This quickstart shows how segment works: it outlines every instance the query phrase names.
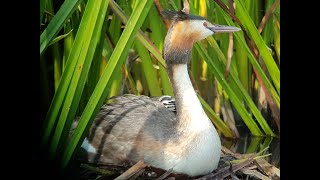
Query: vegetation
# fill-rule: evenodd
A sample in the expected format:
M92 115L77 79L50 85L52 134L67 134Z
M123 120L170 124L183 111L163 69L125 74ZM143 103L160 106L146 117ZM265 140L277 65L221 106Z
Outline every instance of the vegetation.
M110 97L127 93L150 96L173 95L170 83L165 68L165 63L161 55L164 40L169 24L163 20L160 11L164 9L170 9L181 10L183 6L182 0L116 0L68 0L62 1L40 0L40 75L44 124L42 131L42 147L48 150L51 159L58 159L61 167L66 167L75 151L82 141L87 130L103 103ZM248 0L190 0L190 14L200 15L215 23L240 27L242 31L231 34L218 34L201 41L194 46L190 68L190 75L205 111L223 137L230 138L240 137L238 127L244 124L253 136L275 136L280 129L280 0L266 0L262 1ZM70 140L67 141L72 123L75 117L80 117L79 124Z

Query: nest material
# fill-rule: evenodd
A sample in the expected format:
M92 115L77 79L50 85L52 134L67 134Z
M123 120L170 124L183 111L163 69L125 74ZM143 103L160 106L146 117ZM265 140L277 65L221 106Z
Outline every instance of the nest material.
M280 179L280 170L276 167L270 164L263 158L265 156L259 156L259 153L245 154L241 154L235 153L224 147L222 149L222 153L218 168L211 173L203 176L193 177L188 176L184 174L178 174L171 172L171 170L168 171L150 166L141 161L135 164L113 165L100 165L96 166L82 163L80 173L80 179L93 180L106 180L110 179L123 180L127 179L150 180L178 180L182 179L203 180L226 180L230 179L234 180L241 179L253 179L272 180L276 180Z

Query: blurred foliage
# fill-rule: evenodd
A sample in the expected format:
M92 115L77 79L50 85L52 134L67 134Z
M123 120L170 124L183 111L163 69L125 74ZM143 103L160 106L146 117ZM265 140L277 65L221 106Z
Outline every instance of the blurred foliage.
M50 157L55 158L58 152L63 152L61 164L65 166L83 138L85 131L89 126L101 106L109 97L129 93L138 95L142 94L149 96L173 95L172 90L161 54L165 37L170 24L163 20L160 12L164 9L171 9L180 10L183 6L182 0L157 0L151 1L143 0L139 1L135 0L70 0L62 1L40 0L40 65L41 105L45 111L43 116L42 147L49 147ZM231 34L218 34L201 41L194 46L190 67L190 76L206 112L223 137L233 138L240 136L238 128L243 127L248 132L257 136L275 136L280 129L280 0L253 1L249 0L190 0L190 14L203 16L213 23L229 25L240 27L242 31ZM76 116L81 117L81 123L72 139L70 144L66 144L72 122Z

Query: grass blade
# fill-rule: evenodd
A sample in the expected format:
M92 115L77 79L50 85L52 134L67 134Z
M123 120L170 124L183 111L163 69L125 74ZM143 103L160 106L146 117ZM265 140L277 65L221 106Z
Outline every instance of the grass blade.
M163 91L163 94L173 96L173 93L170 81L165 67L159 62L159 58L161 57L160 61L162 58L160 52L162 52L163 46L166 30L165 26L157 10L155 5L154 4L151 8L149 15L149 19L150 27L152 31L150 37L154 42L154 43L157 48L159 53L157 53L158 57L156 59L158 60L159 70L160 77ZM146 40L143 35L143 38L140 38L139 41L144 44L145 47L150 44L150 41L146 41ZM154 48L150 46L149 51L154 55L150 50L150 48Z
M59 36L53 39L49 45L47 46L49 46L65 38L72 33L73 30L71 29L70 31L65 34Z
M53 44L50 48L51 56L53 57L54 67L54 85L56 91L58 87L62 72L62 61L61 56L60 49L58 44ZM47 0L46 3L46 8L49 14L55 14L54 11L52 0ZM49 20L53 19L51 18L53 17L48 17Z
M74 32L73 25L71 28L71 24L72 23L68 22L65 24L64 31L66 33L72 30L73 33L72 33L64 38L64 43L63 41L64 46L63 57L63 62L62 71L63 73L66 64L67 58L68 58L72 48L74 40Z
M139 33L135 36L138 36L136 37L149 51L149 52L153 54L153 55L159 62L162 66L166 67L165 62L163 58L161 53L157 47L155 47L150 39L140 30L139 29ZM118 5L110 3L110 7L112 10L118 17L121 21L122 23L127 24L127 19L128 19L124 13Z
M46 3L46 0L40 0L40 26L43 18L43 16Z
M263 135L263 134L260 129L244 107L241 101L237 96L236 94L224 78L224 74L222 69L217 66L204 50L204 49L199 43L195 43L195 47L204 60L205 59L208 64L209 69L210 69L221 84L229 96L231 101L241 116L252 134L256 136L260 136Z
M135 42L136 49L139 55L141 60L142 70L146 79L146 80L148 87L151 96L161 96L162 94L161 90L159 86L155 69L153 66L152 60L146 48L138 41Z
M277 19L276 22L273 28L274 35L275 39L274 37L275 50L280 64L280 23Z
M58 12L56 14L50 22L46 28L42 33L40 37L40 54L44 53L43 52L48 46L52 40L58 33L61 29L66 21L72 14L77 7L81 2L83 0L66 0L62 5Z
M253 113L257 119L260 125L264 131L267 135L274 135L274 134L267 123L254 103L250 97L247 90L245 89L240 81L237 77L239 77L233 72L235 71L230 71L230 76L228 80L230 85L235 93L239 99L245 101L250 109ZM226 65L226 59L215 41L212 37L210 37L206 39L208 39L209 43L214 49L217 53L220 60L224 65L217 66L221 63L220 62L215 60L214 64L218 67L220 67L220 72L223 72L223 70ZM233 33L236 34L238 33Z
M273 21L272 23L273 19L272 13L267 20L263 19L262 20L260 24L259 29L260 30L262 31L262 36L267 46L271 46L270 45L274 37L272 29ZM265 11L268 12L271 6L274 2L276 0L269 0L271 1L267 1L266 7ZM261 24L264 23L265 23L264 28L261 28ZM267 14L266 14L264 18L266 18Z
M259 74L265 86L269 91L273 99L276 103L278 108L280 108L280 98L277 92L274 88L274 87L268 79L267 77L261 68L259 64L252 53L245 40L242 32L237 32L239 33L234 33L234 35L236 38L238 43L240 43L242 47L246 50L248 57L253 67ZM236 26L225 12L221 11L228 25L232 26ZM220 10L222 9L217 9Z
M95 115L98 111L107 92L110 84L110 80L115 71L119 71L120 67L123 63L119 61L120 58L123 62L125 60L121 57L125 56L126 58L129 49L132 44L136 34L138 30L142 24L151 6L152 1L145 0L141 0L138 5L134 8L133 12L128 21L129 26L126 26L113 52L105 70L96 87L79 121L78 127L75 130L74 134L62 155L62 167L65 168L70 160L72 156L74 151L80 144L80 140L83 140L85 131L90 125ZM115 4L114 0L110 0L110 5L114 3Z
M259 33L255 25L250 17L247 12L247 11L243 5L241 0L235 0L236 6L236 14L238 18L244 27L247 32L251 35L252 39L255 43L264 61L276 88L277 91L280 95L280 71L275 62L266 45Z
M162 82L163 93L172 96L173 94L172 88L165 68L166 67L165 62L160 51L145 34L140 30L136 37L144 46L144 47L148 49L148 50L158 62L159 62L161 66L159 67L160 75ZM113 12L119 17L122 22L122 23L126 24L127 22L127 18L126 16L123 12L120 7L112 4L110 4L110 6ZM154 23L151 23L151 27L153 24ZM157 43L157 41L154 42ZM156 31L159 29L155 30ZM164 37L162 40L163 41Z
M60 142L67 139L62 135L67 136L77 109L83 89L87 75L89 71L93 56L101 33L100 33L103 21L105 16L106 10L108 4L108 0L99 0L101 1L93 0L89 0L86 6L75 41L75 45L79 44L78 48L73 47L69 57L68 61L78 61L72 77L61 112L52 140L50 147L50 155L54 157ZM101 11L97 11L98 8Z
M242 47L240 43L235 40L235 48L237 51L235 52L236 60L238 71L239 80L240 80L242 84L246 91L250 94L250 76L249 69L250 67L247 55L244 48Z

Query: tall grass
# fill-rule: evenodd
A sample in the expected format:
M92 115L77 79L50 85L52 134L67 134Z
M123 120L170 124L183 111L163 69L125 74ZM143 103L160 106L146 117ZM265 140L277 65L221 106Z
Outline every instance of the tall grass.
M80 144L99 109L108 97L127 93L142 94L150 96L173 95L172 90L161 53L169 22L164 21L160 13L162 9L172 9L179 10L183 5L182 0L129 1L125 0L89 0L85 1L77 0L67 0L61 3L54 3L50 0L42 0L40 4L40 66L42 75L43 104L49 101L51 106L47 108L42 130L42 147L49 152L50 158L56 160L62 167L66 167ZM239 137L238 126L245 126L252 135L259 136L275 136L280 128L279 122L280 100L280 13L279 0L254 1L242 0L229 1L213 0L190 0L190 13L203 16L211 22L241 27L242 31L231 34L214 35L203 40L194 46L190 69L190 75L205 111L222 136L229 138ZM79 124L71 138L67 141L73 119L78 116ZM269 109L273 116L265 114Z

